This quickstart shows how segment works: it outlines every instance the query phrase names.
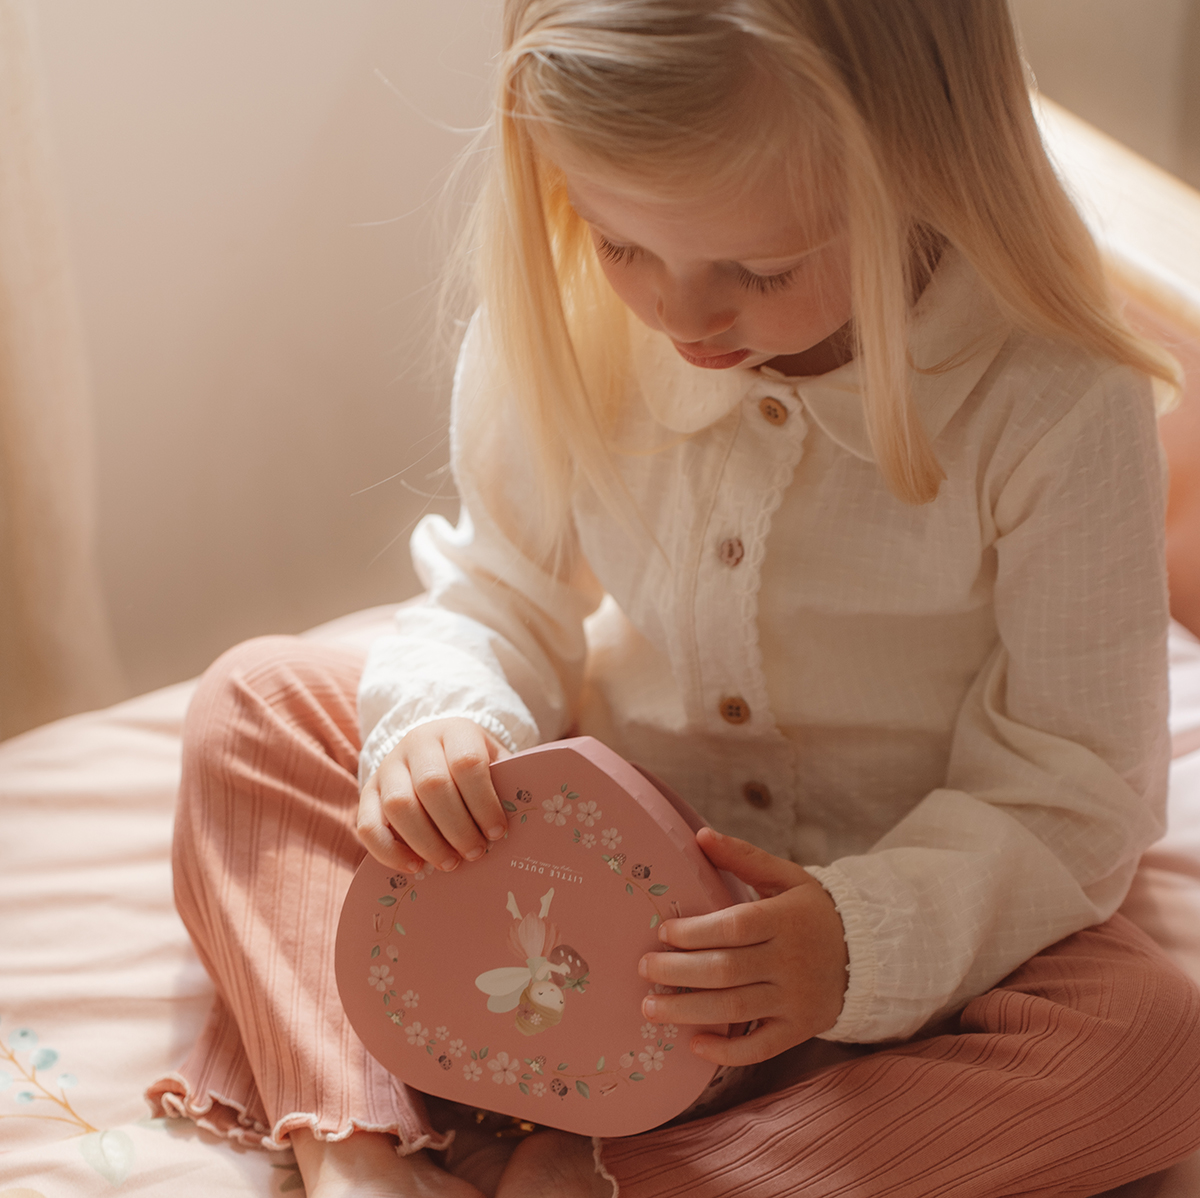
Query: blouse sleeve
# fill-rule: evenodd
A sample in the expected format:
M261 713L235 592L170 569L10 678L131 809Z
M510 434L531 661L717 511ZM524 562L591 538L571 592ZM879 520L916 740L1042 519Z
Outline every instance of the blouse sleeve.
M1113 366L1023 457L992 504L997 644L964 700L955 728L945 786L931 792L867 853L811 870L833 896L846 927L851 973L842 1015L825 1039L866 1042L909 1036L990 988L1043 947L1111 916L1125 896L1141 852L1163 832L1168 757L1166 655L1168 618L1163 551L1164 488L1158 439L1146 381L1131 371Z
M402 607L395 617L394 631L373 643L359 687L358 705L363 744L360 760L360 784L366 781L407 732L424 722L454 716L476 721L513 752L562 735L570 724L581 683L586 649L582 620L597 607L603 594L569 532L560 572L551 575L515 545L464 464L462 440L466 414L473 405L487 405L488 451L505 463L502 503L519 512L533 466L504 396L496 386L479 313L467 329L455 376L451 416L451 459L462 505L456 527L438 515L424 518L416 528L411 543L413 562L427 593L421 605Z

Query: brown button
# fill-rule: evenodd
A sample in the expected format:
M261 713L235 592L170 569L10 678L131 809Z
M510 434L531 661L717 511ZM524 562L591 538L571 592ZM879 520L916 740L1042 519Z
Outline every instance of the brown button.
M744 699L736 696L729 696L721 699L719 708L722 718L729 723L737 725L743 724L750 719L750 708Z
M723 541L719 548L719 556L722 563L731 568L737 566L744 557L744 545L740 538L734 537Z
M788 409L782 401L774 397L769 396L762 399L759 404L759 409L764 418L770 423L777 426L782 425L787 421L789 414Z
M758 809L765 809L771 806L772 800L771 793L767 785L752 781L745 784L742 791L745 801L751 806Z

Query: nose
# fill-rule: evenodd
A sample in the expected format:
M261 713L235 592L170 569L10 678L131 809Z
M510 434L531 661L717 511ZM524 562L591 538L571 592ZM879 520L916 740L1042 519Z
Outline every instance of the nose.
M722 300L708 295L703 287L677 281L660 286L656 307L656 316L662 330L675 341L684 345L702 342L721 335L733 326L737 318L737 311Z

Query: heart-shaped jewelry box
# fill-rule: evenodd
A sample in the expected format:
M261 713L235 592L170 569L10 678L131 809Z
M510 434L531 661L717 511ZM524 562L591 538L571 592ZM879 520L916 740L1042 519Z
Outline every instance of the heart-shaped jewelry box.
M591 737L581 737L542 745L494 764L490 773L509 820L506 838L492 843L484 857L445 875L431 868L405 874L367 857L352 880L342 911L334 956L338 988L349 1021L371 1054L404 1083L426 1093L584 1135L630 1135L662 1124L722 1087L728 1073L690 1053L687 1043L696 1031L739 1034L727 1025L699 1027L649 1023L639 1009L649 987L636 970L642 954L663 949L655 929L667 918L707 913L755 897L739 880L714 868L694 842L703 819L673 792Z

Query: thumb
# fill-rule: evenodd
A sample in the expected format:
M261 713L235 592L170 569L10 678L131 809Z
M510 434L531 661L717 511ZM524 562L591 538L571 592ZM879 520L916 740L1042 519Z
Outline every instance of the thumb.
M771 854L744 840L719 833L710 827L704 827L696 833L697 843L708 859L718 869L725 870L751 886L763 897L770 897L804 883L810 877L803 868L791 861Z

